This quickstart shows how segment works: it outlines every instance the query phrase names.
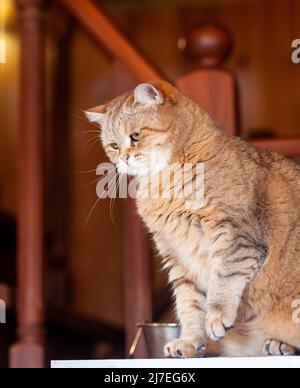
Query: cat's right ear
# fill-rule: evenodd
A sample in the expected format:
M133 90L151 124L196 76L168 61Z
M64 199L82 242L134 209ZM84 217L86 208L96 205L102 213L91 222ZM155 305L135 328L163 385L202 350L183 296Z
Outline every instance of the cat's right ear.
M156 106L161 105L164 101L163 95L162 94L159 89L156 88L156 87L149 83L144 83L139 85L138 85L134 91L134 103L138 103L147 106Z
M90 122L95 123L101 126L103 126L104 125L107 118L107 114L106 113L107 109L107 105L103 105L103 106L96 107L88 110L84 112L84 113L86 117Z

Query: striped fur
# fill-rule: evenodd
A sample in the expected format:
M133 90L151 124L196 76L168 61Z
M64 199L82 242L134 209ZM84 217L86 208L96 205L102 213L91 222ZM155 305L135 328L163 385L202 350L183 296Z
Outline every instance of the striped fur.
M174 87L161 81L152 84L163 98L163 103L147 105L135 103L132 91L124 94L105 106L106 119L102 129L102 142L110 158L116 165L123 156L131 156L145 165L151 164L154 152L159 156L168 155L160 167L160 172L169 164L176 162L180 167L185 163L195 164L201 162L205 163L205 194L204 207L192 211L184 199L166 198L144 199L142 193L148 189L148 179L141 175L137 204L139 213L151 232L169 275L175 298L177 315L182 328L181 338L165 346L165 354L170 357L196 357L204 344L208 352L231 356L259 356L271 353L290 354L293 349L300 349L300 326L292 321L292 304L295 299L300 299L300 167L297 163L270 152L257 149L240 139L227 136L211 118L197 105L184 96ZM128 139L131 133L136 130L141 131L141 140L133 144ZM117 143L121 146L118 151L111 149L110 143Z

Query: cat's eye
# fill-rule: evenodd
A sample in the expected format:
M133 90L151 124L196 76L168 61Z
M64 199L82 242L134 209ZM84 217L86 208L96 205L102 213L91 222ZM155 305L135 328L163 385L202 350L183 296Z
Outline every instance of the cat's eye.
M136 132L132 134L131 133L131 137L130 135L132 141L134 142L138 142L141 138L141 132Z
M119 150L119 147L117 143L112 143L111 146L114 150Z

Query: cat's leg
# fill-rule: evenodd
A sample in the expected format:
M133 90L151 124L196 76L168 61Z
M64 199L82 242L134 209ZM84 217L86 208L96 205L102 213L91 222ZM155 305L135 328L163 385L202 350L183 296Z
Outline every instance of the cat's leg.
M184 270L180 265L173 265L170 270L169 279L173 287L176 300L176 311L181 327L181 334L180 338L169 343L165 347L164 352L166 357L177 358L188 358L200 356L206 341L205 325L206 307L206 296L192 281L188 279Z
M226 238L227 234L222 231L222 237L225 237L220 249L220 237L219 242L219 249L215 252L210 276L207 303L208 312L206 319L206 331L209 338L216 341L224 337L235 323L243 294L247 285L254 277L261 268L266 259L268 250L264 244L256 242L249 235L245 234L241 231L235 235L230 234L230 239Z
M296 355L297 351L294 347L280 341L276 340L270 340L266 341L263 347L263 352L262 352L264 356L289 356Z

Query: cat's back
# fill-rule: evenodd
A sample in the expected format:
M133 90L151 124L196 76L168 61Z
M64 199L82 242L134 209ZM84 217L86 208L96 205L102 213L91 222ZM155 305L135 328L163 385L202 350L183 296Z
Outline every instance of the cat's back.
M242 172L250 171L251 172L255 171L259 175L276 180L278 184L292 185L296 187L300 186L300 161L292 158L288 158L275 152L268 150L259 148L251 144L240 138L233 137L231 138L227 138L227 146L228 144L227 152L232 152L237 162L242 161L244 168Z
M253 173L257 176L254 180L253 191L249 192L249 196L254 198L254 206L261 211L258 213L264 215L264 226L268 231L269 238L272 242L272 246L282 250L285 243L293 236L293 247L300 247L300 241L298 237L300 230L300 163L296 160L285 157L277 153L268 150L260 149L242 140L235 140L235 147L240 158L244 158L249 173L248 178L250 181Z

